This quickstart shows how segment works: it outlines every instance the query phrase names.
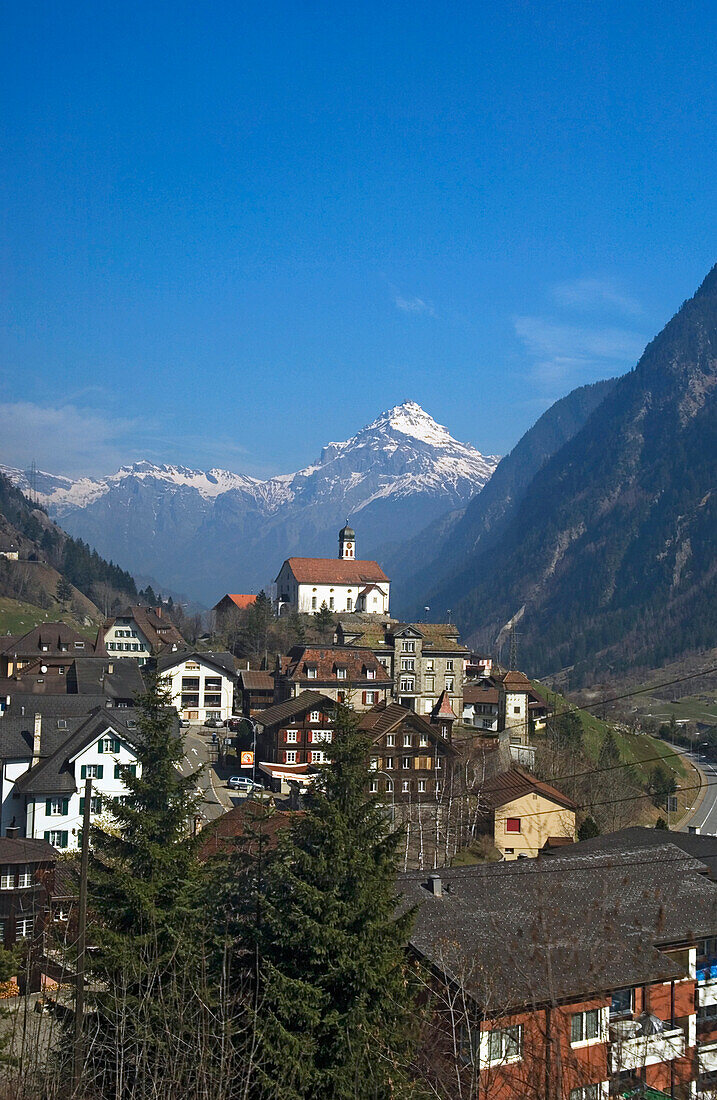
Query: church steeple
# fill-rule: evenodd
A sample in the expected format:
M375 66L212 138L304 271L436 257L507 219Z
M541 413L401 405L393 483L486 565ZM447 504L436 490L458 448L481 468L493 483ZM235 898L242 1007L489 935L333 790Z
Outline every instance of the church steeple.
M349 526L347 518L347 524L339 531L339 559L346 560L351 560L355 559L355 531Z

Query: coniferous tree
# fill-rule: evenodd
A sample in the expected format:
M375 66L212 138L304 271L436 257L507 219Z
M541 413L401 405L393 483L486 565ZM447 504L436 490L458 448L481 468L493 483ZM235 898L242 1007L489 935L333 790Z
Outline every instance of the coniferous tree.
M314 614L315 625L322 639L327 640L333 635L334 625L334 615L328 607L324 600L319 610Z
M395 870L399 834L390 831L381 808L368 794L370 741L357 727L357 719L348 709L338 707L331 763L325 767L320 787L308 796L306 810L282 837L259 877L254 873L255 904L248 904L242 935L246 958L253 960L253 1027L246 1031L254 1036L251 1096L281 1100L379 1100L400 1095L408 1046L407 1021L412 1015L412 996L404 961L412 914L396 915Z
M182 1041L182 1027L187 1015L188 974L195 972L202 926L201 873L191 832L198 801L195 775L183 778L176 769L184 751L167 692L155 679L137 702L139 713L136 747L139 769L121 768L120 774L130 793L125 800L112 799L108 803L117 828L109 830L93 825L88 898L93 921L91 933L96 949L91 956L90 971L95 990L91 1062L92 1079L101 1096L121 1097L131 1082L131 1097L153 1096Z

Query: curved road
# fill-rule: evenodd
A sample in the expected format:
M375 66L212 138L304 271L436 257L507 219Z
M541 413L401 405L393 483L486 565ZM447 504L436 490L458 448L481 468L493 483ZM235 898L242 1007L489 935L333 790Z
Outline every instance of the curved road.
M698 828L701 833L717 835L717 764L710 762L705 762L690 752L682 751L683 755L694 765L698 766L707 785L699 807L681 827L681 831L687 831L688 826Z
M211 739L201 732L201 727L195 726L183 730L185 755L177 768L183 776L188 776L204 764L204 770L198 781L198 790L202 797L199 811L206 822L212 821L232 808L236 804L222 779L218 776L216 768L210 761L210 752Z

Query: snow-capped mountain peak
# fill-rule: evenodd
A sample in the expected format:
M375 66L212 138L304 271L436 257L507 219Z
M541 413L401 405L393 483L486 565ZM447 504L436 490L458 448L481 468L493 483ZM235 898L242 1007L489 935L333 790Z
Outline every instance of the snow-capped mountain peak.
M360 554L369 557L384 545L404 536L406 523L417 531L449 510L462 507L487 482L499 460L455 439L413 400L388 409L349 439L325 445L318 461L298 471L262 480L218 468L205 471L144 460L131 463L104 477L75 479L38 472L35 485L38 498L66 529L135 573L155 578L198 599L215 602L224 591L253 591L273 580L284 557L294 554L334 556L336 532L349 513L358 529ZM26 491L30 487L23 471L7 469L8 476Z

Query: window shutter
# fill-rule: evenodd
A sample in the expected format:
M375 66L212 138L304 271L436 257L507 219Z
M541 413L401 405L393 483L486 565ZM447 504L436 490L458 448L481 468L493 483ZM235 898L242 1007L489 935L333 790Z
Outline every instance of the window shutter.
M120 770L120 766L119 764L115 764L114 769L114 778L117 779L121 778Z
M367 693L365 690L362 694L362 698L363 704L367 704Z
M61 845L59 845L63 848L67 848L68 844L68 831L61 831Z
M313 743L313 733L310 729L307 733L307 743Z
M97 774L96 778L101 779L103 778L103 765L97 765Z
M45 841L49 843L49 831L45 830L47 831L44 831L44 837Z
M101 753L104 751L103 744L103 739L98 740L98 752Z
M80 801L79 808L80 815L84 814L85 797L80 797Z
M69 808L69 799L66 798L62 800L62 812L63 816L67 816Z
M49 799L46 799L46 816L50 816L51 814L51 799L47 798Z
M113 739L113 747L112 751L117 754L120 750L120 742L118 738Z
M81 768L81 779L86 779L86 765L82 765Z

